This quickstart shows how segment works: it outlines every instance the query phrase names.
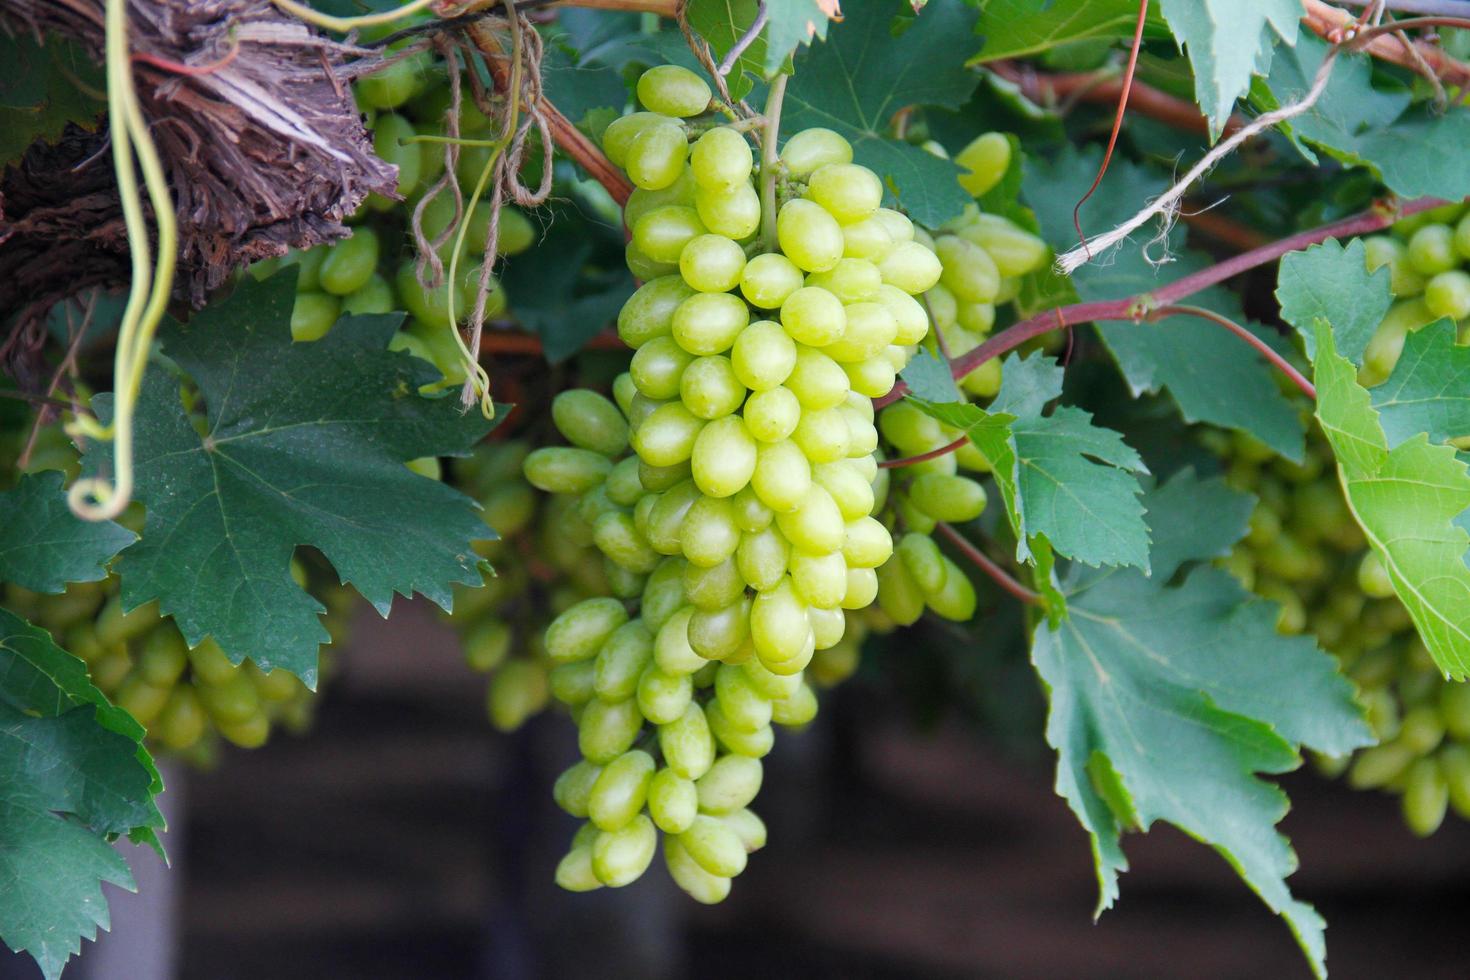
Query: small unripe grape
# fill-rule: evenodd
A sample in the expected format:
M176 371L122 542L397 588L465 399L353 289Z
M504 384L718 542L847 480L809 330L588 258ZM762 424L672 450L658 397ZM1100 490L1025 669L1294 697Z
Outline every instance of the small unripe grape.
M341 304L341 313L352 315L379 314L392 312L398 303L392 285L381 275L374 273L363 286L343 298Z
M974 197L982 196L1000 182L1009 168L1012 149L1009 138L1003 133L989 132L975 138L954 156L953 161L968 171L959 175L960 185Z
M703 710L699 705L691 703L680 717L674 721L659 726L658 737L660 751L668 768L684 779L696 780L708 771L714 760L714 741Z
M181 633L170 625L162 625L148 634L139 657L138 672L142 680L150 684L161 687L169 687L177 681L188 662L188 646Z
M510 651L514 637L510 628L504 621L494 618L488 618L478 623L463 635L462 644L465 659L472 669L485 673L491 671L504 662Z
M189 685L180 685L173 689L150 729L150 734L156 735L166 747L176 751L181 751L195 745L204 734L207 722L204 710L193 687Z
M709 873L691 857L680 841L680 836L666 836L663 844L665 863L671 877L680 888L696 901L708 905L718 904L728 897L731 886L730 878Z
M672 328L673 315L678 306L696 292L676 274L648 280L625 302L618 315L617 328L620 339L628 346L636 350L652 339L669 334Z
M1364 238L1366 266L1370 273L1386 265L1390 273L1390 291L1397 297L1407 297L1416 295L1423 291L1426 281L1409 265L1406 246L1398 240L1388 235L1376 235Z
M600 394L587 389L569 389L558 394L552 401L552 419L558 431L576 446L610 456L617 456L626 450L628 445L628 426L617 406Z
M639 532L631 515L618 510L611 510L602 513L589 522L593 525L593 541L600 551L618 566L637 574L647 574L659 563L660 555L649 544L643 534Z
M741 241L753 235L758 229L761 216L759 196L755 188L746 183L727 191L718 191L700 187L694 192L693 201L700 219L711 232Z
M769 443L779 442L788 438L794 431L801 418L801 405L796 395L786 388L779 386L769 390L757 392L749 396L746 402L743 415L748 431L759 441Z
M777 235L781 250L796 266L806 272L822 272L833 268L843 256L844 242L840 226L835 218L819 205L810 201L797 199L788 201L780 208L777 218Z
M170 688L157 686L149 683L137 673L129 674L112 697L113 702L126 711L143 726L150 726L163 708L170 694Z
M729 497L745 487L754 473L757 460L757 441L748 431L744 422L739 416L726 416L708 423L700 433L694 444L691 462L693 477L702 492L713 497Z
M779 309L790 296L803 286L803 272L786 256L775 253L765 253L750 259L743 270L740 285L742 295L753 305L761 309Z
M421 175L422 155L417 145L405 142L417 135L411 123L404 117L391 113L381 113L374 123L374 153L398 169L395 192L402 197L408 197L419 184ZM377 210L389 210L396 203L380 195L371 195L369 203Z
M901 538L895 549L896 554L914 583L926 595L939 593L944 587L948 567L938 546L929 535L920 533L908 533Z
M603 765L609 763L633 746L644 720L635 701L631 699L618 702L610 702L594 699L583 708L579 724L579 749L588 760Z
M747 852L751 853L764 847L767 841L767 829L759 817L747 808L720 815L720 819L737 834L746 848Z
M707 234L694 238L684 247L679 259L680 272L685 281L698 291L720 293L733 289L740 284L746 263L744 251L731 239L719 235Z
M852 147L845 138L830 129L820 128L811 128L795 133L781 150L780 157L792 175L799 177L812 173L820 167L830 164L846 164L852 161Z
M701 495L692 504L681 527L681 546L684 557L694 564L706 567L717 565L734 554L738 546L741 533L735 522L733 507L728 498L723 498Z
M583 600L558 616L547 628L545 642L547 654L554 663L570 663L592 658L616 629L628 621L627 612L620 601L607 597Z
M749 180L754 162L753 152L747 139L734 130L726 127L717 127L706 132L695 142L691 151L690 165L695 179L702 188L727 191Z
M247 674L239 670L222 683L218 684L205 684L197 687L197 692L204 707L217 724L243 724L260 712L259 697Z
M632 750L619 756L604 766L594 782L588 797L587 810L590 821L602 831L615 831L629 824L642 809L656 768L653 758L646 751Z
M669 768L663 768L654 776L648 791L648 805L649 813L656 826L665 833L677 835L688 829L699 812L698 792L694 781L682 777Z
M760 500L777 513L794 510L806 497L811 484L810 463L800 449L791 440L760 445L758 449L757 465L751 482Z
M708 84L696 74L688 69L673 65L661 65L649 69L640 76L637 85L638 100L646 108L663 116L684 117L701 114L709 106L711 94Z
M1424 301L1430 312L1437 316L1447 316L1458 320L1470 317L1470 275L1459 268L1437 274L1429 280L1424 289Z
M581 494L602 483L612 468L612 463L605 455L585 449L569 447L544 447L531 453L525 460L524 469L526 478L533 486L548 492L562 494Z
M674 204L654 208L641 215L632 227L632 242L642 253L655 262L677 264L685 246L697 237L706 233L706 229L693 208Z
M840 339L846 329L846 314L841 301L833 294L819 287L803 287L791 293L781 305L780 314L782 327L796 342L813 347L822 347Z
M412 58L405 58L356 80L352 88L358 103L365 108L379 110L397 108L410 100L420 90L422 83L420 76L423 67L421 63Z
M1392 580L1376 551L1369 551L1364 556L1358 568L1357 577L1358 585L1367 596L1384 599L1392 597L1395 593Z
M725 417L738 409L745 400L747 390L738 377L730 359L719 354L695 359L681 374L679 393L684 405L698 417L709 420Z
M633 139L626 152L625 169L631 182L638 188L646 190L661 190L673 185L684 171L688 152L688 143L683 127L673 123L647 127Z
M956 314L958 326L978 336L987 335L994 325L996 312L994 303L965 301L957 305Z
M667 118L654 112L635 112L615 119L603 133L602 147L609 160L618 167L625 166L628 152L634 139L646 129L667 124Z
M777 387L783 383L796 365L796 345L781 325L769 320L762 320L747 325L734 342L729 360L739 381L753 391L763 391Z
M1452 269L1460 262L1455 245L1454 232L1449 226L1437 223L1427 225L1414 232L1407 244L1407 258L1410 265L1420 275L1427 277Z
M640 458L654 466L670 466L690 459L697 436L707 423L693 414L680 402L671 402L656 409L634 432L632 443Z
M730 348L741 332L749 324L749 311L743 299L728 293L699 293L683 301L673 314L672 335L683 349L694 355L710 355L722 353Z

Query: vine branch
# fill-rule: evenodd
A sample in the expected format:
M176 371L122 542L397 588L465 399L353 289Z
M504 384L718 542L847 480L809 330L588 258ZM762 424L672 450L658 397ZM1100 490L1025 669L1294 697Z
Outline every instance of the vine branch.
M1022 584L1008 572L950 525L939 521L935 528L1001 589L1022 602L1029 604L1039 604L1041 599L1040 595Z
M1470 66L1453 58L1437 45L1416 41L1406 42L1389 34L1370 37L1364 47L1366 52L1382 60L1418 71L1417 59L1422 59L1441 81L1458 86L1470 85ZM1354 15L1322 0L1302 0L1305 10L1303 21L1314 33L1329 41L1336 41L1357 22ZM1422 0L1418 6L1434 6L1434 13L1442 13L1447 5L1426 3ZM1389 2L1389 9L1412 10L1402 2ZM1408 21L1397 21L1392 25L1395 30L1403 31Z
M1174 304L1151 310L1145 319L1151 322L1173 315L1187 315L1213 322L1227 330L1256 350L1295 384L1309 399L1316 400L1316 388L1289 361L1254 334L1241 325L1219 313L1202 307L1184 304Z

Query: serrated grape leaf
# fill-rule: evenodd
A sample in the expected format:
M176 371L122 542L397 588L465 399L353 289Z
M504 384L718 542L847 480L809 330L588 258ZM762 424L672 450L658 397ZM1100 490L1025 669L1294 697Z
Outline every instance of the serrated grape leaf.
M197 383L208 413L202 436L182 410L178 380L156 366L147 375L134 419L136 496L148 509L142 540L124 551L117 565L127 609L157 597L161 612L172 615L191 646L211 635L236 663L250 658L263 669L284 668L315 687L318 646L330 639L317 618L323 607L291 579L289 564L296 546L313 545L332 563L341 581L352 585L386 617L394 595L420 592L448 610L454 583L478 585L482 579L471 541L488 536L474 502L440 482L417 475L401 464L414 458L464 453L492 427L476 413L462 414L457 398L423 399L417 389L439 376L426 362L385 350L402 314L345 317L319 342L292 344L289 325L296 272L287 270L261 283L246 277L231 296L206 308L185 324L170 321L161 332L165 352ZM84 462L89 473L111 468L110 443L93 443ZM99 414L111 416L111 397L98 397Z
M1196 99L1210 125L1212 137L1217 138L1232 113L1237 98L1247 92L1253 74L1265 72L1271 63L1273 34L1288 46L1297 43L1299 22L1303 14L1300 0L1160 0L1161 10L1181 48L1185 49L1194 70Z
M1440 443L1470 435L1470 348L1456 343L1457 332L1453 320L1444 319L1407 334L1401 354L1390 377L1370 391L1371 400L1390 447L1395 447L1419 433L1426 433L1431 442Z
M627 100L627 87L619 71L611 66L577 58L567 49L557 45L548 45L542 59L542 81L547 98L574 124L582 125L590 114L600 109L621 110Z
M1217 325L1193 316L1173 316L1146 323L1109 323L1096 325L1135 396L1167 389L1187 422L1205 422L1250 433L1289 459L1300 460L1304 451L1304 431L1298 411L1276 383L1272 367L1248 346ZM1211 264L1206 255L1182 248L1182 231L1148 247L1148 255L1174 259L1165 267L1152 266L1141 247L1122 247L1105 262L1085 265L1071 276L1083 301L1115 299L1135 295ZM1071 211L1093 179L1102 154L1099 149L1080 154L1069 147L1049 161L1027 158L1026 197L1034 209L1046 239L1057 247L1075 243ZM1168 184L1163 176L1115 156L1100 190L1081 211L1084 228L1110 228L1131 216L1140 204L1158 195ZM1235 292L1214 286L1191 297L1189 303L1216 311L1238 323L1247 323Z
M1422 430L1391 447L1368 391L1358 384L1353 364L1338 353L1331 324L1320 317L1315 322L1317 353L1314 363L1318 396L1317 416L1332 447L1349 507L1386 569L1394 587L1436 663L1449 676L1459 680L1470 676L1470 568L1465 563L1470 534L1460 520L1470 506L1470 471L1451 446L1434 444Z
M916 222L933 228L960 213L973 200L958 183L959 167L920 148L888 137L892 116L907 106L937 106L956 110L966 102L977 84L977 76L962 65L976 13L957 0L933 0L902 34L893 34L893 16L898 8L879 3L857 4L828 38L800 56L785 95L781 126L783 137L812 126L835 129L853 144L855 161L876 171L898 202Z
M1166 821L1217 850L1271 909L1285 918L1319 977L1325 973L1324 923L1314 909L1292 897L1284 879L1296 868L1295 854L1274 827L1289 805L1281 790L1257 777L1296 769L1302 745L1336 756L1374 740L1335 661L1307 638L1283 636L1275 630L1276 606L1248 593L1226 573L1210 566L1194 566L1175 587L1160 572L1174 563L1218 554L1218 528L1195 550L1186 546L1198 530L1221 520L1214 506L1231 492L1218 480L1200 481L1188 470L1145 498L1156 542L1153 579L1128 569L1093 571L1073 565L1063 582L1071 615L1064 623L1038 625L1033 640L1032 660L1050 695L1047 740L1058 751L1057 788L1091 836L1100 889L1098 912L1110 907L1118 896L1118 875L1129 867L1121 846L1121 833ZM1244 529L1249 500L1231 505L1227 527L1238 537Z
M974 32L982 37L982 49L970 58L970 64L1035 55L1060 45L1081 40L1107 40L1133 37L1138 12L1138 0L990 0L984 4ZM1151 39L1167 38L1170 32L1152 3L1145 27L1145 37Z
M814 40L827 39L829 20L841 14L839 0L766 0L768 22L765 32L765 54L762 64L766 77L773 76L800 45L812 45Z
M1374 72L1368 55L1339 55L1325 90L1311 109L1289 121L1287 129L1305 156L1315 164L1317 159L1302 143L1311 143L1343 162L1368 166L1391 190L1406 197L1434 195L1456 200L1470 194L1470 169L1464 165L1464 148L1470 144L1470 111L1454 105L1440 115L1423 106L1411 108L1412 96L1408 89L1381 90L1374 87ZM1259 102L1265 108L1296 101L1308 90L1329 45L1313 36L1304 36L1295 48L1278 51Z
M70 510L63 487L64 475L56 470L22 476L16 487L0 494L0 582L10 582L36 592L61 593L69 582L99 581L107 575L106 563L137 538L132 532L111 521L95 522L81 520Z
M742 38L757 16L758 6L756 0L689 0L686 9L686 17L691 27L710 44L717 62L721 62ZM764 30L739 55L726 79L732 98L743 99L759 81L766 77L766 41ZM783 6L788 8L803 5L789 0ZM778 69L785 60L783 54L775 60ZM816 3L805 0L805 4L815 10ZM824 33L826 19L823 15Z
M899 374L913 397L929 402L940 403L958 402L963 400L953 377L949 361L941 354L937 355L921 348Z
M106 87L101 67L73 42L53 35L40 44L29 32L17 31L14 35L0 31L0 104L0 169L19 160L28 146L36 140L56 141L68 122L94 128L99 116L107 110L105 102L90 94Z
M1043 407L1061 394L1062 370L1054 359L1039 354L1023 359L1012 353L1003 364L1002 385L988 410L968 403L938 404L915 399L916 405L939 421L963 430L990 463L1017 538L1017 559L1042 566L1050 562L1050 551L1088 565L1136 565L1147 570L1149 544L1137 475L1148 471L1137 453L1125 444L1118 433L1092 425L1090 414L1073 406L1059 406L1049 415L1042 415ZM1045 542L1041 553L1033 547L1038 540Z
M1385 266L1366 276L1365 247L1360 239L1354 239L1344 248L1337 240L1330 239L1303 251L1288 253L1280 262L1276 295L1285 321L1298 324L1309 356L1315 351L1315 336L1311 326L1316 317L1323 317L1334 326L1341 353L1360 366L1364 352L1393 300L1388 288L1389 271Z
M109 927L107 904L99 883L106 881L131 890L135 887L127 864L109 842L121 834L158 848L156 832L164 823L153 799L163 786L143 744L144 730L126 711L110 705L89 681L85 663L57 647L48 634L0 608L0 937L10 949L32 954L48 980L58 977L69 958L79 952L82 938L94 939L97 927Z

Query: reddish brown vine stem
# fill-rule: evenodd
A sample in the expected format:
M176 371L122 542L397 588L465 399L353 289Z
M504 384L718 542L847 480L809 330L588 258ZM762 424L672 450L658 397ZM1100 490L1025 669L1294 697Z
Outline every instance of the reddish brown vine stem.
M1045 333L1097 320L1138 320L1158 308L1172 304L1244 272L1278 259L1285 254L1322 242L1329 238L1364 234L1385 228L1401 218L1447 204L1442 198L1424 197L1402 204L1399 208L1379 207L1361 214L1287 237L1233 257L1164 285L1151 292L1112 300L1078 303L1045 311L1013 325L950 363L955 378L963 377L991 359L1000 356ZM875 401L875 407L880 408L902 397L908 390L901 380L888 395Z
M970 561L975 565L1004 591L1025 604L1040 604L1041 596L1018 581L974 544L947 523L939 522L935 528L945 537Z
M968 436L961 436L950 443L935 449L917 455L881 461L877 464L879 468L900 468L921 463L959 450L969 441Z
M1451 57L1440 46L1418 42L1406 42L1390 34L1371 36L1363 49L1373 56L1415 71L1419 70L1417 59L1422 59L1440 80L1451 85L1464 86L1470 85L1470 66ZM1316 34L1335 43L1357 21L1353 14L1320 0L1303 0L1304 12L1303 22ZM1390 25L1393 30L1403 30L1410 23L1406 20Z

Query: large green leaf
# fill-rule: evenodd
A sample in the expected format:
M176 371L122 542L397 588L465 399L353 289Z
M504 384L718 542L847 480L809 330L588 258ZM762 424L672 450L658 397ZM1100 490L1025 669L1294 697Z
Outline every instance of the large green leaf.
M142 741L145 731L124 710L110 705L88 680L85 663L55 646L48 634L0 608L0 937L11 949L32 954L47 979L56 978L69 958L79 952L81 938L95 938L97 926L108 927L108 910L100 885L103 880L132 890L135 886L126 863L109 843L121 834L157 847L156 832L164 823L153 799L163 786Z
M1204 422L1248 432L1284 456L1300 460L1304 446L1303 428L1297 409L1278 386L1273 368L1247 345L1215 324L1191 316L1170 316L1150 323L1099 323L1098 328L1135 395L1167 389L1187 422ZM1107 262L1087 264L1074 273L1072 280L1084 301L1117 299L1140 294L1212 263L1206 255L1182 248L1182 232L1176 232L1144 249L1138 246L1122 246ZM1076 239L1071 210L1092 181L1101 158L1099 149L1080 154L1068 148L1049 161L1027 158L1026 192L1046 237L1054 246L1070 246ZM1081 212L1085 227L1108 228L1131 216L1140 203L1158 195L1168 184L1163 175L1114 157L1102 187ZM1237 322L1247 323L1237 294L1220 286L1191 296L1189 302L1218 312Z
M12 35L0 29L0 148L0 169L19 160L28 146L35 140L56 141L68 122L92 127L106 110L105 102L91 94L105 88L101 66L87 56L77 44L61 38L50 37L41 45L30 33L19 31Z
M1195 74L1196 98L1216 137L1222 131L1233 110L1237 98L1247 91L1252 75L1265 72L1270 65L1274 35L1288 45L1296 44L1302 9L1300 0L1160 0L1162 11L1180 45L1186 50Z
M317 617L323 607L291 579L289 564L296 546L319 548L338 573L386 616L394 595L421 592L448 609L453 583L479 584L482 578L471 542L488 534L472 500L401 465L409 459L466 452L490 427L477 413L465 416L455 398L422 399L416 389L438 375L426 363L385 349L402 315L344 317L322 341L292 344L289 323L294 297L294 271L288 270L262 283L245 278L234 293L183 324L171 323L161 332L166 353L197 383L209 415L200 434L183 411L178 380L156 366L147 376L135 418L136 497L147 506L143 539L124 552L117 565L127 608L158 598L161 612L172 615L191 646L211 635L237 664L248 657L264 669L283 667L315 686L318 646L329 639ZM110 444L96 443L85 458L90 473L111 468ZM99 397L100 414L111 416L111 397Z
M768 76L775 75L799 45L810 45L815 40L826 40L830 18L838 12L839 4L834 0L765 0L769 15L765 36L765 55L763 61L764 72Z
M1426 433L1431 441L1438 443L1470 435L1470 348L1456 343L1457 330L1452 320L1444 319L1408 334L1398 361L1390 377L1370 391L1372 402L1391 447L1399 445L1419 433Z
M67 583L97 581L107 576L106 564L137 536L113 522L90 522L79 519L71 512L63 489L64 475L58 471L49 471L39 474L22 476L16 487L0 494L0 582L9 582L37 592L56 593L64 591Z
M956 109L966 103L978 80L963 64L976 14L958 0L932 0L903 32L895 35L893 17L899 7L876 2L856 5L826 41L799 57L785 97L781 128L784 137L807 127L827 127L840 133L853 143L855 161L874 170L913 219L932 228L960 213L972 199L957 182L958 167L914 145L888 138L891 121L898 111L910 106L935 106Z
M1148 568L1149 535L1142 517L1137 474L1148 472L1136 452L1126 445L1118 433L1092 425L1090 414L1073 406L1059 406L1046 416L1043 408L1061 394L1062 370L1054 360L1038 353L1024 360L1013 353L1004 363L1002 387L987 410L968 403L937 404L915 399L915 404L944 423L962 429L990 463L1017 536L1017 558L1046 570L1050 551L1088 565L1133 565Z
M1470 533L1458 522L1470 507L1470 472L1451 446L1435 444L1422 430L1391 446L1368 392L1357 383L1355 366L1337 352L1332 326L1320 318L1316 323L1317 353L1314 364L1318 399L1317 415L1334 452L1347 503L1388 573L1395 590L1413 620L1421 638L1441 669L1456 680L1470 676L1470 568L1465 563ZM1437 329L1454 329L1447 322Z
M1354 239L1345 248L1334 239L1301 251L1287 254L1280 263L1276 296L1281 306L1283 319L1298 324L1309 355L1314 352L1315 336L1311 326L1315 318L1323 317L1334 326L1340 353L1360 365L1365 349L1392 303L1388 288L1389 270L1382 267L1370 276L1365 274L1365 247L1360 239Z
M1314 164L1317 158L1301 144L1307 142L1346 162L1369 166L1390 189L1406 197L1435 195L1456 200L1470 194L1470 168L1465 167L1464 150L1470 143L1470 110L1454 105L1445 113L1436 113L1425 107L1411 107L1411 93L1406 89L1379 90L1375 87L1371 59L1365 55L1346 55L1338 57L1326 88L1312 109L1290 121L1289 128L1303 152ZM1265 86L1256 88L1264 107L1295 101L1306 92L1329 46L1315 37L1306 36L1292 49L1278 50Z
M971 64L1035 55L1062 44L1084 40L1112 40L1132 37L1137 20L1138 0L990 0L982 5L982 12L974 31L983 38L981 50L969 60ZM1151 39L1168 38L1168 30L1158 11L1156 2L1151 2L1144 35Z
M1193 567L1176 587L1165 584L1178 563L1219 554L1222 540L1245 532L1251 502L1213 480L1200 482L1188 470L1145 499L1156 544L1152 580L1133 570L1090 571L1075 565L1063 582L1071 615L1064 623L1038 625L1033 641L1033 661L1050 694L1047 739L1059 753L1056 786L1091 836L1100 887L1099 911L1111 906L1118 894L1118 875L1129 866L1120 844L1123 832L1166 821L1217 850L1271 909L1284 917L1319 975L1324 973L1323 921L1312 908L1293 897L1284 880L1297 866L1290 844L1273 829L1289 807L1285 794L1256 775L1289 771L1298 765L1301 745L1336 756L1373 741L1355 703L1351 684L1337 672L1336 662L1307 638L1282 636L1275 629L1277 608L1247 592L1227 574L1210 566ZM1211 529L1197 547L1190 547L1199 528Z
M754 22L758 7L756 0L690 0L686 8L686 16L691 27L710 44L717 61L721 61L735 46ZM744 49L726 79L732 98L743 99L766 74L766 40L763 32ZM800 5L789 1L782 6L785 11ZM785 55L775 58L777 68L784 62ZM816 4L805 0L814 10Z

